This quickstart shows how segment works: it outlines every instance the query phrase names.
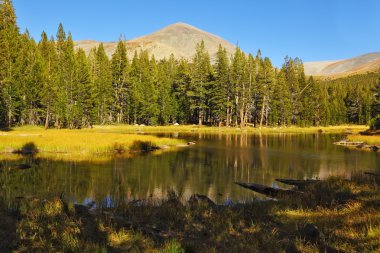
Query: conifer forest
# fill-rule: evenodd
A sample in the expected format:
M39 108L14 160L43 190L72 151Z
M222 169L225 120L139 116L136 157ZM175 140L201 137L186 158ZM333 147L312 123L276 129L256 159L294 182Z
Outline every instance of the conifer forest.
M131 124L164 125L177 123L182 124L200 124L218 126L311 126L346 124L366 124L378 114L378 97L374 96L379 88L379 73L371 73L346 77L333 80L305 77L302 60L286 56L281 68L274 67L269 58L263 56L260 50L254 55L245 53L237 47L234 55L227 55L226 50L220 46L215 60L211 60L202 40L197 45L195 54L191 60L170 58L159 60L145 51L135 51L132 59L128 59L124 41L120 38L116 50L109 59L102 44L92 49L88 55L81 49L75 50L71 32L66 33L62 24L59 25L56 35L50 37L44 31L38 41L31 37L27 31L20 33L11 1L5 1L1 8L0 33L0 122L2 128L25 125L42 125L48 128L77 128L90 127L95 124Z

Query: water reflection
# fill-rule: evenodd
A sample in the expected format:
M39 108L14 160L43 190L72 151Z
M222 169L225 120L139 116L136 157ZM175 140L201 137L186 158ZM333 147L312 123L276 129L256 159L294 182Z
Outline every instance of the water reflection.
M16 196L31 196L62 195L72 202L87 203L94 200L100 205L114 205L135 199L159 199L165 196L168 190L173 189L187 198L194 193L204 194L219 202L229 199L236 201L252 198L254 194L233 184L237 181L256 182L273 186L275 178L300 178L325 177L338 174L349 175L352 171L365 170L380 170L380 154L351 150L331 144L341 137L336 135L305 134L301 135L257 135L237 134L227 135L223 134L209 135L202 133L182 135L177 133L178 137L197 142L196 144L175 152L168 152L158 156L144 155L133 158L116 158L108 162L103 163L54 161L45 159L23 158L17 161L11 161L3 160L1 165L5 168L13 164L22 163L26 159L34 159L26 162L34 163L33 168L28 170L3 170L0 174L1 191L11 206Z

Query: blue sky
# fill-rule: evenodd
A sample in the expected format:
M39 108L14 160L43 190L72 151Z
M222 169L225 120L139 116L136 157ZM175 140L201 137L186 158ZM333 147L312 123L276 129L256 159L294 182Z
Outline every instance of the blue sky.
M380 51L380 1L376 0L264 0L259 1L249 0L189 0L185 1L177 0L132 0L109 0L105 1L91 0L63 0L59 1L43 0L13 0L21 32L27 28L33 37L38 41L42 30L46 31L50 35L55 35L59 23L62 22L66 31L71 31L74 40L91 39L101 41L116 41L121 33L128 39L148 34L173 23L184 22L222 37L234 44L238 44L247 53L256 53L260 48L264 56L268 56L276 66L280 66L285 56L299 57L304 61L313 61L343 59L370 52Z

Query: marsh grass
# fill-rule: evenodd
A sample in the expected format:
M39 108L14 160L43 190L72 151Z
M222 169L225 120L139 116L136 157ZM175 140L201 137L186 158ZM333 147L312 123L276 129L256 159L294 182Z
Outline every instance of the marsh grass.
M354 174L351 180L336 177L323 181L305 189L306 198L292 198L275 201L254 201L226 206L216 206L205 203L183 202L180 196L173 192L169 193L167 197L159 202L127 203L116 208L100 208L87 213L78 212L72 205L68 205L58 198L48 200L20 201L16 208L9 209L0 203L0 213L2 214L0 234L7 234L12 243L0 240L0 251L26 252L31 249L35 251L46 249L56 252L216 252L378 252L380 248L380 195L379 182L368 176L361 174ZM313 224L321 234L312 238L304 231L307 224ZM2 226L5 224L14 224L14 226Z
M267 127L257 128L249 126L243 128L237 127L216 127L192 125L166 126L144 126L122 125L109 125L107 126L96 126L90 131L111 132L138 133L173 133L177 132L186 133L192 133L227 134L240 133L263 134L280 134L291 133L295 134L300 133L358 133L367 129L368 129L368 126L360 125L349 125L331 126L309 127L298 127L294 126L282 127Z
M161 138L156 136L131 133L115 132L106 132L99 130L87 129L79 130L53 129L45 130L39 127L20 127L8 132L0 132L0 152L7 153L17 153L21 154L38 152L40 156L48 156L51 158L59 154L62 159L66 159L80 157L87 159L92 156L107 155L115 153L119 154L126 153L132 149L135 151L141 147L140 151L144 151L157 150L160 146L173 147L186 143L182 140L170 138Z
M139 151L149 151L156 150L161 147L172 147L183 146L186 142L177 138L162 138L147 134L168 133L185 133L224 134L278 134L321 133L357 133L366 129L366 126L352 126L348 125L324 127L272 127L258 128L248 127L244 128L195 126L196 125L174 126L142 126L120 125L109 125L107 126L94 126L94 128L77 130L61 129L50 129L46 130L40 127L34 126L26 126L14 128L9 131L0 131L0 153L38 154L41 157L47 157L51 159L64 160L109 160L109 155L116 154L128 156L131 150L134 152Z
M348 135L347 138L350 141L357 142L361 141L369 145L379 145L380 147L380 135L369 135L351 134L353 135Z

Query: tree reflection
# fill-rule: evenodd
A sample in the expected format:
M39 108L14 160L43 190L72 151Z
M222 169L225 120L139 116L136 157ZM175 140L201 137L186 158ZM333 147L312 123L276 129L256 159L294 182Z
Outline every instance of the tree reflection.
M282 134L274 135L252 135L244 134L218 135L197 134L188 138L197 139L197 144L180 150L176 152L167 152L157 156L149 155L143 155L132 158L125 158L115 157L112 161L103 163L54 161L46 159L34 158L31 170L13 170L14 165L25 161L25 157L15 161L2 160L0 179L3 198L8 200L8 205L14 204L16 197L25 196L33 196L62 195L69 201L81 203L92 200L104 205L118 205L134 199L159 199L165 197L168 190L175 190L187 198L194 193L204 194L220 203L229 198L236 200L243 200L254 196L250 192L235 186L232 182L237 181L253 182L270 185L274 183L274 178L301 178L324 177L334 174L347 174L354 170L380 169L380 158L378 154L349 150L332 145L335 137L331 135L315 135L311 134L297 135Z

